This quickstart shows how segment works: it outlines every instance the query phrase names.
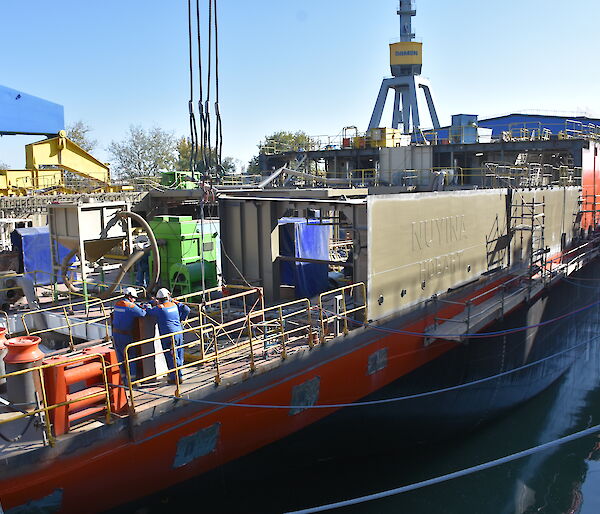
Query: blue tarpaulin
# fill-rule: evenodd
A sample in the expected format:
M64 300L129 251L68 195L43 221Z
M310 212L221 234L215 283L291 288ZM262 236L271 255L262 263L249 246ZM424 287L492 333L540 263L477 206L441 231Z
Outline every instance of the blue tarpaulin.
M11 240L14 249L19 251L21 255L23 268L21 271L38 285L47 285L51 283L52 271L52 262L50 248L50 236L48 227L31 227L17 229L11 233ZM60 263L65 258L69 251L65 246L59 245L59 257ZM62 281L60 277L57 277L58 282ZM39 273L32 273L35 271Z
M287 217L279 220L280 230L280 249L281 255L303 258L329 260L329 242L331 231L331 226L319 224L317 220L307 220L303 218L295 218ZM295 286L296 298L312 297L328 289L328 264L295 262L281 262L281 283Z

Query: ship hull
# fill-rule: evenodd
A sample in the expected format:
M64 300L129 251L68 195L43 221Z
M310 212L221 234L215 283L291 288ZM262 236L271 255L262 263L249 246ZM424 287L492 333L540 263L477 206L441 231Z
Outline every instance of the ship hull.
M362 453L393 444L399 447L427 442L470 430L538 393L562 375L583 349L564 346L578 337L564 337L564 331L577 329L586 334L597 309L590 308L580 313L577 323L557 322L504 336L472 338L465 343L441 341L426 346L421 336L407 335L406 331L422 332L440 311L414 312L411 319L395 319L382 326L356 329L340 341L326 344L265 373L226 387L220 387L204 398L215 402L286 406L301 403L297 408L263 408L214 405L208 408L199 401L176 400L152 416L137 415L132 425L125 419L49 448L43 448L14 459L4 471L0 487L3 509L52 505L63 512L79 512L82 504L90 506L89 511L101 511L153 493L244 457L256 464L266 454L258 449L271 446L304 456ZM537 325L589 304L593 292L568 283L559 283L485 330ZM414 398L357 407L314 409L309 404L336 405L361 401L371 402L452 387L461 386L451 391ZM491 379L485 379L543 359L541 363ZM278 451L274 466L286 467L285 453ZM594 273L595 264L588 265L583 273ZM468 296L480 295L482 288L472 290ZM493 281L482 290L495 287ZM471 386L459 385L480 380ZM568 306L562 299L569 294Z

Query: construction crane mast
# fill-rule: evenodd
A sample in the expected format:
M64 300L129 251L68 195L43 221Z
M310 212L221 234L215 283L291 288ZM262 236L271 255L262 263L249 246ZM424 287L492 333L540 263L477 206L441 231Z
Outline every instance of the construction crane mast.
M389 89L394 90L394 104L392 118L392 128L396 129L402 123L404 134L410 134L420 130L421 122L417 98L417 91L422 90L426 99L431 120L435 129L440 128L429 81L421 76L422 62L422 43L414 41L415 35L412 30L412 18L416 15L415 0L399 0L399 8L397 12L400 19L400 42L390 44L390 66L392 77L383 80L368 128L379 128Z

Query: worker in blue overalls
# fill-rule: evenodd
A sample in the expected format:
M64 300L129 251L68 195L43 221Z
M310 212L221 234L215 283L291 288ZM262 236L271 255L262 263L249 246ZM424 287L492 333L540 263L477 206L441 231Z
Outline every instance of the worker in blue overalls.
M186 305L175 301L171 299L169 291L165 288L160 288L156 295L157 305L151 308L147 309L147 315L154 317L157 321L159 331L162 336L182 331L182 321L186 319L190 312L190 308ZM174 366L172 347L174 337L175 353L175 360L177 367L182 366L184 361L183 338L183 334L177 334L171 337L166 337L160 338L168 368L173 370ZM175 384L176 382L174 373L169 373L168 384ZM182 375L181 370L178 370L179 381L182 382Z
M136 304L135 301L138 297L137 291L132 287L127 287L124 291L124 298L116 302L113 313L112 322L112 336L116 353L119 361L124 384L126 381L127 376L125 368L125 349L127 345L133 342L133 331L135 319L146 316L146 311ZM137 362L135 361L130 363L130 371L131 377L137 377ZM132 359L133 355L130 354L127 356Z

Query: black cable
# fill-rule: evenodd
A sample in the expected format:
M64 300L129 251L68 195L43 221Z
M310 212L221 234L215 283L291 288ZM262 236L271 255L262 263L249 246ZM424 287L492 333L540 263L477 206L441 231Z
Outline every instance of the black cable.
M206 130L207 148L207 168L205 174L211 170L213 157L212 154L212 132L210 110L210 100L212 71L212 55L213 33L212 29L213 23L213 4L212 0L208 0L209 15L208 34L208 54L207 91L205 101Z
M202 61L201 25L200 14L200 8L199 4L200 0L196 0L197 45L198 49L198 66L199 88L198 110L200 117L200 137L198 145L199 146L202 159L203 169L206 169L207 165L206 144L206 132L205 130L206 126L203 101L203 84Z
M195 162L197 154L197 133L193 99L194 97L194 88L193 84L194 80L193 63L192 17L191 6L191 0L188 0L188 35L189 57L189 78L190 96L188 104L190 135L190 157L189 162L192 179L194 181Z
M219 99L219 74L218 31L217 0L214 0L214 15L215 47L215 98L216 130L215 151L217 172L220 176L223 174L222 161L222 123L220 112Z

